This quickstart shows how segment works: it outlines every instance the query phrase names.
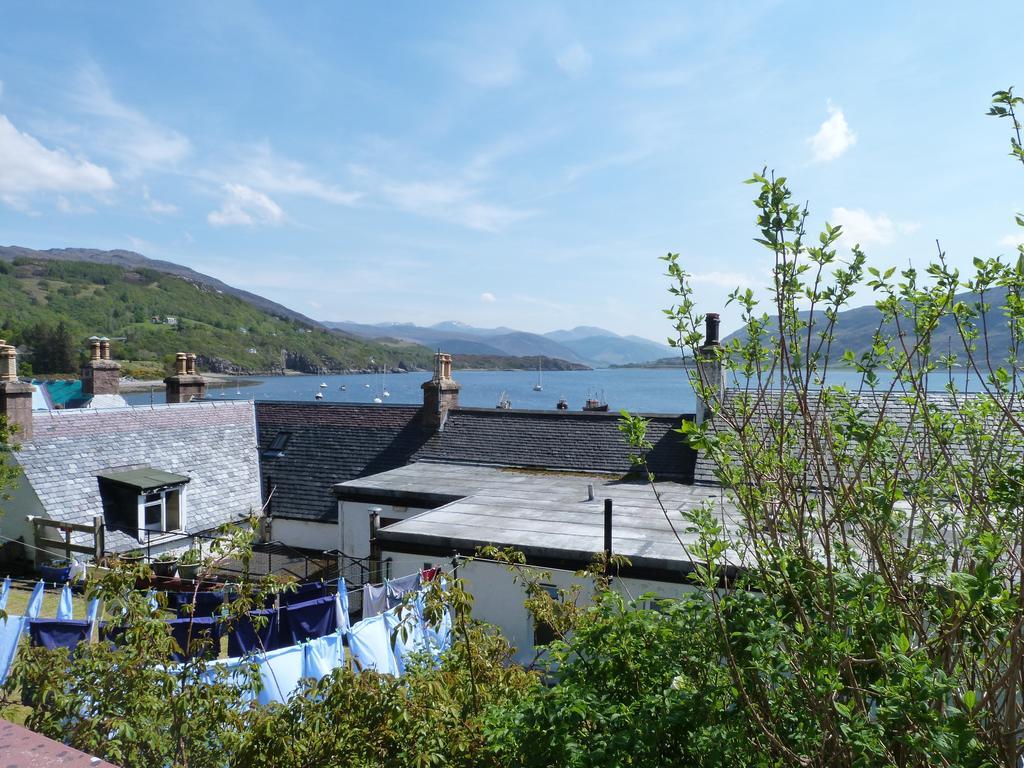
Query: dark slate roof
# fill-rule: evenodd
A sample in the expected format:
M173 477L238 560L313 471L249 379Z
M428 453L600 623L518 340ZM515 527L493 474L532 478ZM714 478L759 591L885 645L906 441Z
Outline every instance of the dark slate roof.
M188 532L206 531L260 508L259 472L253 403L245 401L226 401L99 410L85 409L33 413L34 436L13 455L49 519L77 523L90 523L93 516L103 514L98 474L150 467L190 478L187 505ZM121 532L108 530L106 537L107 548L116 551L138 546L137 540Z
M443 433L426 445L416 458L440 461L510 467L600 473L623 475L633 469L629 459L630 450L618 428L620 417L618 413L596 413L463 408L450 412ZM682 442L681 436L672 430L679 428L682 416L648 415L648 438L654 445L647 458L651 469L660 478L688 481L692 478L694 455Z
M873 424L881 418L903 431L921 431L920 416L914 412L921 406L910 401L899 391L887 396L883 393L851 392L847 396L857 410L861 423ZM765 424L778 422L784 402L778 390L757 391L731 387L725 391L724 408L734 413L746 413L754 435ZM949 415L956 415L966 403L975 402L986 395L974 394L952 394L944 392L930 392L925 396L928 407ZM930 461L942 461L939 445L932 439L923 436L915 444L914 455L907 458L926 472ZM719 484L714 463L704 455L696 459L693 481L704 484ZM822 426L832 420L826 406L813 391L808 398L811 419L817 426L811 427L821 432ZM952 443L944 449L967 459L977 448L961 443ZM712 422L712 431L722 431L730 429L719 415ZM1001 427L994 418L992 431L1008 428L1005 424ZM799 416L787 408L787 418L791 420ZM795 450L811 450L806 446L797 446Z
M440 462L623 475L630 471L629 451L618 428L618 414L461 408L450 411L443 432L434 432L421 427L418 406L263 401L256 404L263 486L276 489L267 511L278 517L312 520L336 520L337 509L332 485L394 469L419 460ZM683 416L650 415L649 438L655 446L648 457L653 471L662 478L690 481L695 457L674 431ZM269 451L275 437L283 431L292 433L283 451Z
M430 438L432 433L420 427L418 406L263 401L256 404L260 451L260 463L264 488L274 488L266 513L279 517L314 520L337 520L337 503L331 488L336 483L397 468L408 463ZM268 448L280 432L291 432L283 451L271 452Z

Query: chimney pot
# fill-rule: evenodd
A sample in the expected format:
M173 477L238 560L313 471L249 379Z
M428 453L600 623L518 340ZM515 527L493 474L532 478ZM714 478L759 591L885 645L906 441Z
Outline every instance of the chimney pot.
M197 375L196 370L196 361L197 357L195 353L187 353L187 366L186 370L187 374L193 376Z
M423 423L426 427L438 430L443 429L449 409L458 408L460 385L452 379L452 374L451 370L452 358L450 354L438 352L435 356L434 374L432 380L422 383L423 395L423 406L421 410Z
M705 336L705 346L710 346L719 345L720 341L720 317L718 313L707 313L705 320L706 329Z

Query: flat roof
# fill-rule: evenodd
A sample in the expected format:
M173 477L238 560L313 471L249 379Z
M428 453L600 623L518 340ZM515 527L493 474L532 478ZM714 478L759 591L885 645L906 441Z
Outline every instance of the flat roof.
M687 532L688 524L678 512L710 503L729 534L737 535L741 528L740 514L726 492L722 488L669 482L651 484L631 478L623 479L603 475L516 470L481 466L422 461L394 470L340 484L335 488L338 496L391 498L400 503L421 496L448 497L454 499L436 508L383 528L378 534L384 549L430 551L446 555L456 551L467 555L483 544L514 548L526 553L528 560L588 562L604 548L603 499L613 500L613 553L627 556L635 569L688 571L695 558L685 547L697 545L697 534ZM595 500L589 502L587 485L593 483ZM731 553L730 564L741 565L737 554Z

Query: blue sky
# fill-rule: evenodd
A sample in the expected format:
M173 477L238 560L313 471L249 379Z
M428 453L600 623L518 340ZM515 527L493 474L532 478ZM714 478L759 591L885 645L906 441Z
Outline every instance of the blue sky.
M1020 235L1012 214L1024 208L1024 173L1007 158L1007 124L984 116L991 90L1024 82L1017 32L1024 26L1024 3L1001 3L388 3L8 3L0 11L0 243L37 247L125 248L192 267L321 319L431 323L448 319L542 331L588 323L661 340L669 332L660 310L668 301L659 255L676 250L695 278L701 310L720 310L731 287L766 285L768 260L755 244L749 174L767 164L790 177L797 196L809 201L815 223L843 223L876 265L926 263L938 238L954 263L1012 251Z

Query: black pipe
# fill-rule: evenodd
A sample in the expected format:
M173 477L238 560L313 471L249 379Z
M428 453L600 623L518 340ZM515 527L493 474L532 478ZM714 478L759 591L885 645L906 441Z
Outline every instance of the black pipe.
M606 562L609 568L612 556L612 524L613 502L609 497L604 500L604 546Z

